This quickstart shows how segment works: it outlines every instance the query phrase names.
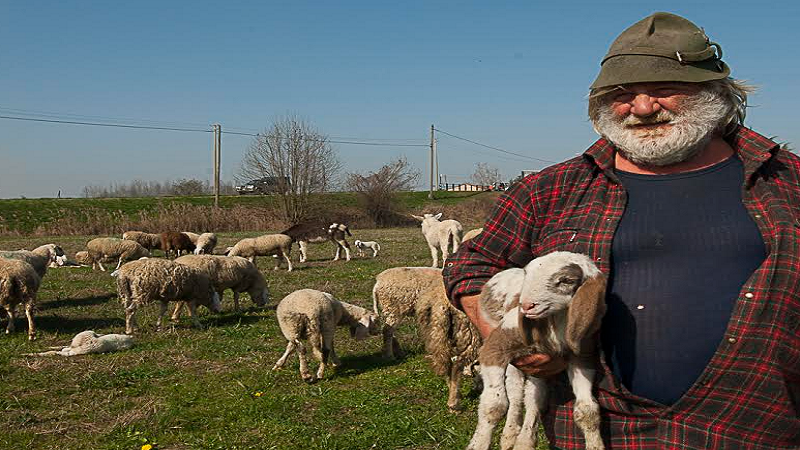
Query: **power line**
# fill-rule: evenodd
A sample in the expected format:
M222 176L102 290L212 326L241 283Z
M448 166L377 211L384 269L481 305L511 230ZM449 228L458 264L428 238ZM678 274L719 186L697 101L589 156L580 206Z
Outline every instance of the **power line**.
M406 147L430 147L426 144L406 144L398 143L376 142L350 141L323 139L301 138L305 141L314 142L322 142L331 143L360 145L377 146ZM257 137L263 137L268 135L257 133L248 133L224 131L223 134L229 134L246 136Z
M23 117L7 116L0 115L0 119L7 119L27 121L67 124L111 127L125 128L173 131L192 132L199 132L210 133L213 131L211 130L166 127L146 126L119 124L112 124L91 122L75 121L63 120L47 119L27 118Z
M49 111L40 111L12 108L0 106L0 112L5 114L30 116L38 118L46 118L62 120L69 120L92 121L115 122L120 123L124 122L142 125L169 127L205 127L205 124L182 122L166 122L161 120L125 118L116 117L93 115L88 115L69 113L60 113Z
M434 130L448 136L468 142L479 146L487 148L504 153L524 158L538 161L548 163L556 164L557 162L529 156L516 153L512 152L499 148L480 143L475 141L451 134L446 132L439 129Z

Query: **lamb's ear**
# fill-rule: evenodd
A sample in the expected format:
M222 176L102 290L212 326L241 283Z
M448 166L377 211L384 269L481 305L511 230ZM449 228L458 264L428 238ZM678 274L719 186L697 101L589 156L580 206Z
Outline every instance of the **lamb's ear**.
M583 352L590 352L594 348L588 348L591 344L591 337L600 327L601 320L606 308L605 295L607 279L603 273L585 280L576 292L568 308L566 334L566 341L572 352L579 355Z
M412 217L417 220L421 222L425 220L424 219L423 217L411 214L411 218Z
M439 213L434 216L435 218L435 219L439 220L442 216L443 213Z

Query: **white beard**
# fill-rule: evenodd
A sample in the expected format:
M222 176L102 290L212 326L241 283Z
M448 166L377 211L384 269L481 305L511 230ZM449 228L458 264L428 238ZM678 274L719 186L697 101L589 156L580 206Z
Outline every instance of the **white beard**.
M730 113L732 106L720 93L709 89L705 89L683 101L678 112L662 109L649 117L639 117L632 114L622 117L615 115L609 103L599 107L598 114L593 123L594 130L615 145L622 156L634 163L649 166L667 166L689 160L705 148L716 132L724 125L723 121ZM648 129L634 129L629 127L644 124L654 124L667 121L671 126Z

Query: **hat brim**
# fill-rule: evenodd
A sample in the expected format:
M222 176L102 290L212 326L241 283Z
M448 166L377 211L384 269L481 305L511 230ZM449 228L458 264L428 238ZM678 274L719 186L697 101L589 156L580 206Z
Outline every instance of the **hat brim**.
M610 58L603 62L600 72L591 87L593 89L634 83L651 82L702 82L727 78L730 74L730 69L725 63L717 59L688 63L682 63L671 58L647 55L621 55Z

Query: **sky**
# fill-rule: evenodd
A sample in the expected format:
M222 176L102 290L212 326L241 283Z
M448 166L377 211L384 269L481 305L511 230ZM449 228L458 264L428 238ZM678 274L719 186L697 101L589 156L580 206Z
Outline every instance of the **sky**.
M760 88L751 98L746 124L760 133L800 148L796 108L800 75L800 1L778 1L763 5L731 1L614 2L463 1L211 2L8 1L0 0L0 116L10 117L192 129L204 132L167 131L65 124L0 118L0 198L80 197L85 185L102 186L136 180L161 181L189 178L211 180L213 163L210 124L222 124L222 180L234 181L252 137L225 132L258 133L282 116L298 114L331 139L395 145L333 144L346 172L370 172L402 156L421 172L420 189L428 183L430 127L484 145L484 147L437 132L439 171L450 182L466 182L478 163L490 164L509 180L524 170L536 170L582 153L597 138L586 117L586 93L610 44L623 29L657 10L680 14L705 29L711 40L719 43L734 78L746 80Z

